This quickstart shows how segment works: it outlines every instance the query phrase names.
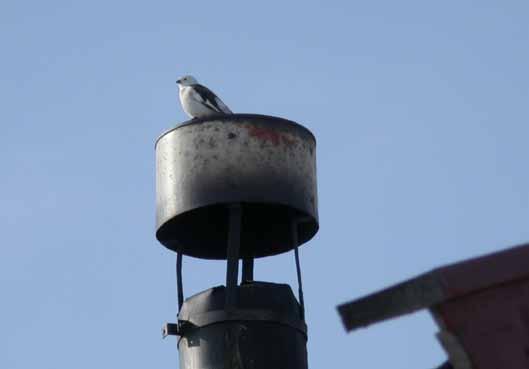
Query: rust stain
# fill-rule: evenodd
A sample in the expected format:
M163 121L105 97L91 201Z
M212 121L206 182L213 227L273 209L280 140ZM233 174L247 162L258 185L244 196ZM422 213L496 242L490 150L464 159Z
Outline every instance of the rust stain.
M286 135L281 135L282 140L285 145L290 146L294 145L296 142L295 140L291 138Z

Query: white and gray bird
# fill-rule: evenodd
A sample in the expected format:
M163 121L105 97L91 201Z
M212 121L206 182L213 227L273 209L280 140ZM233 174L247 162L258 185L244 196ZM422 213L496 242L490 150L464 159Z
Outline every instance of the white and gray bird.
M198 83L194 77L189 75L183 77L175 82L178 84L180 101L183 109L191 118L200 118L218 114L232 114L232 111L223 103L221 99L214 94L210 89Z

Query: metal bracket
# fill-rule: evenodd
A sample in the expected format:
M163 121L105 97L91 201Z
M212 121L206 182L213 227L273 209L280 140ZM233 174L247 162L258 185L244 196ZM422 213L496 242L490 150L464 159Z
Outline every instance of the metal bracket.
M164 339L168 336L170 335L175 336L183 336L188 330L193 328L194 324L189 321L185 320L178 320L178 323L165 323L163 327L162 328L162 336Z
M183 255L181 252L177 252L176 267L177 290L178 302L178 306L179 312L182 307L184 300L183 284L182 275L182 261Z
M163 327L162 328L162 336L164 339L168 336L170 335L179 336L180 334L180 332L178 324L172 323L165 323Z

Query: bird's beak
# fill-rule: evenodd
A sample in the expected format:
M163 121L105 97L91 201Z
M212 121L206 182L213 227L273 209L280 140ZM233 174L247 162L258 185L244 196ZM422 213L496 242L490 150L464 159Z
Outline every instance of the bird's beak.
M176 84L180 84L181 82L180 78L179 80L176 81Z

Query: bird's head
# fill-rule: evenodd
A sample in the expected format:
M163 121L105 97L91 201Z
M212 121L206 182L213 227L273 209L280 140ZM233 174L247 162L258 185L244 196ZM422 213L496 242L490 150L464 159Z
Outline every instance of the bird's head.
M187 86L195 84L197 84L197 80L192 76L188 75L177 80L176 82L179 86Z

